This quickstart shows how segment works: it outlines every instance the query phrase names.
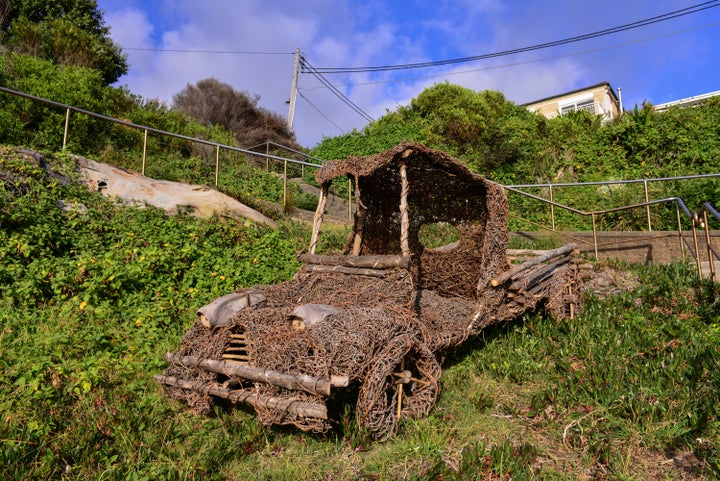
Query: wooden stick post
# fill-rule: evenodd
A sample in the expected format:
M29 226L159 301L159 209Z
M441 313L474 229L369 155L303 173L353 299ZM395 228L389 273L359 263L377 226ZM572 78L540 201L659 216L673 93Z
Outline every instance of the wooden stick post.
M317 246L320 228L322 224L325 207L327 202L328 194L329 184L324 184L321 188L319 202L315 214L313 222L313 229L310 242L309 251L310 254L314 254Z
M356 193L355 197L356 205L356 212L355 233L353 245L352 254L356 256L360 254L363 240L363 230L367 209L364 203L361 199L361 195L359 183L359 179L355 179L355 183Z
M410 256L411 254L409 246L409 222L408 205L409 185L407 175L407 168L406 161L402 161L400 164L401 190L400 207L401 231L400 241L401 243L401 251L403 256ZM402 156L406 156L407 151L405 151Z

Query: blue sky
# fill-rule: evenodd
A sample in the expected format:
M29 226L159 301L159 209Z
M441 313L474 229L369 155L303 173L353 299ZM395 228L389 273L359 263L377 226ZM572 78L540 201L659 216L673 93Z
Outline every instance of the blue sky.
M603 30L704 3L700 0L605 0L601 2L586 0L360 0L159 0L97 0L114 39L128 56L130 71L117 82L146 99L158 99L171 105L174 93L209 76L259 98L258 105L287 117L295 50L299 48L312 67L358 67L414 63L465 57L520 48ZM432 84L446 81L476 90L499 90L512 102L523 103L605 81L621 91L624 107L630 109L646 100L655 104L720 90L720 2L709 2L705 11L591 40L481 61L414 70L324 75L327 79L373 119L408 102ZM367 121L351 109L310 74L301 74L293 126L300 144L311 148L325 136L332 137L366 125Z

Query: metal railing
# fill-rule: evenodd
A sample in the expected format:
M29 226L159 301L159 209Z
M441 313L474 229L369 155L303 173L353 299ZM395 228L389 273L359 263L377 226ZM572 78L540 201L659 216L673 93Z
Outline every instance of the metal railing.
M283 205L285 205L287 197L287 163L299 165L303 168L307 166L316 168L321 166L322 161L297 150L271 142L267 143L268 152L264 153L211 141L192 137L130 122L68 105L4 87L0 87L0 92L28 99L65 110L65 119L62 143L62 149L66 150L70 131L70 117L72 112L79 113L95 118L134 129L144 131L143 141L141 174L145 175L147 157L148 133L194 142L198 144L210 146L215 148L215 187L218 186L220 167L220 151L224 150L241 153L247 155L264 157L268 162L271 160L283 162L285 175ZM281 147L286 150L320 162L316 163L269 154L269 146Z
M246 148L253 152L259 147L265 147L265 154L259 153L255 154L266 159L266 171L269 171L270 149L271 145L274 149L285 150L294 154L302 155L307 159L312 159L318 162L318 164L306 163L307 162L300 163L301 169L301 176L304 176L304 167L307 165L315 167L320 167L325 161L287 146L282 145L271 141L268 141ZM287 193L288 165L289 159L284 159L283 164L283 206L287 206Z
M699 214L695 216L693 225L699 223L700 228L704 228L706 244L707 244L707 253L710 273L710 277L714 282L718 282L717 274L715 268L715 258L720 259L720 254L713 248L711 241L708 219L708 213L717 220L720 221L720 214L709 202L703 203L702 212L702 218L701 220ZM700 266L698 272L702 275Z
M304 174L304 167L320 168L325 161L300 151L271 141L267 141L248 148L242 148L202 139L187 136L119 119L72 106L62 103L46 99L0 86L0 92L32 100L65 110L65 119L62 143L62 150L66 150L69 133L70 119L71 112L79 113L144 132L143 142L141 174L145 175L147 156L148 134L150 133L189 141L204 145L215 147L215 179L214 186L218 188L220 167L220 149L241 153L250 156L266 158L266 170L269 170L269 164L271 160L283 163L283 208L287 208L288 190L288 164L300 165L302 174ZM269 153L271 145L276 149L285 150L294 154L316 161L317 163L274 155ZM348 178L348 219L352 219L352 182ZM250 149L266 146L266 153Z
M553 223L551 231L555 231L554 211L556 207L581 216L590 217L592 222L593 246L595 259L599 258L598 248L597 217L605 214L641 208L649 209L653 205L675 203L677 224L678 240L682 252L685 246L682 227L681 212L691 221L694 250L692 250L698 271L698 275L702 277L702 263L697 233L698 228L704 229L710 273L710 278L717 283L714 258L720 259L720 255L715 249L712 244L708 220L708 213L716 219L720 221L720 213L709 203L704 203L700 211L691 212L680 197L670 197L654 200L647 200L647 187L645 187L646 201L634 204L599 210L585 211L520 190L520 188L537 187L551 187L551 184L530 184L513 186L500 184L505 190L548 204L553 212ZM684 180L714 177L720 177L720 174L701 175L641 180L615 181L583 183L559 184L563 186L572 186L607 185L621 183L643 183L649 181L661 181ZM541 225L534 224L542 229Z
M720 173L713 174L704 174L670 177L624 180L586 182L566 183L521 184L504 186L506 189L541 200L550 205L551 229L554 231L556 227L556 221L554 199L554 189L580 187L643 184L644 196L645 202L640 204L634 205L631 207L645 206L648 229L649 233L653 231L650 207L653 203L649 197L649 184L654 183L659 183L715 178L720 178ZM549 192L549 200L538 196L534 197L532 195L520 190L528 188L546 188Z

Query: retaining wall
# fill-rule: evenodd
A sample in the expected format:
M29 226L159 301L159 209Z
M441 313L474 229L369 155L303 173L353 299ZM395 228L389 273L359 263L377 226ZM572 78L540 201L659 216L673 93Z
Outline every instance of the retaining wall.
M617 259L632 263L638 263L642 264L655 263L667 264L679 261L686 258L694 263L694 241L692 232L683 232L682 239L678 232L656 231L654 232L597 232L598 245L597 254L598 259ZM571 242L576 244L581 253L589 258L595 258L595 250L592 232L544 232L517 232L510 235L530 240L538 240L553 239L559 246ZM708 256L705 230L697 230L698 249L701 261L708 261ZM716 251L720 251L720 231L710 231L711 244Z

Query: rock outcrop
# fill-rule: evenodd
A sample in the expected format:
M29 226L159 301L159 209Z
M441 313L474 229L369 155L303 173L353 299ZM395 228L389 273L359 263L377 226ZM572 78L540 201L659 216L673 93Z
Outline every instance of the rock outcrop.
M147 204L163 209L170 215L181 213L188 214L198 217L204 217L216 214L236 219L246 219L276 228L276 223L271 219L231 197L220 192L201 185L193 185L149 178L136 172L119 168L78 156L75 156L80 173L90 189L98 191L107 196L118 197L125 203Z

